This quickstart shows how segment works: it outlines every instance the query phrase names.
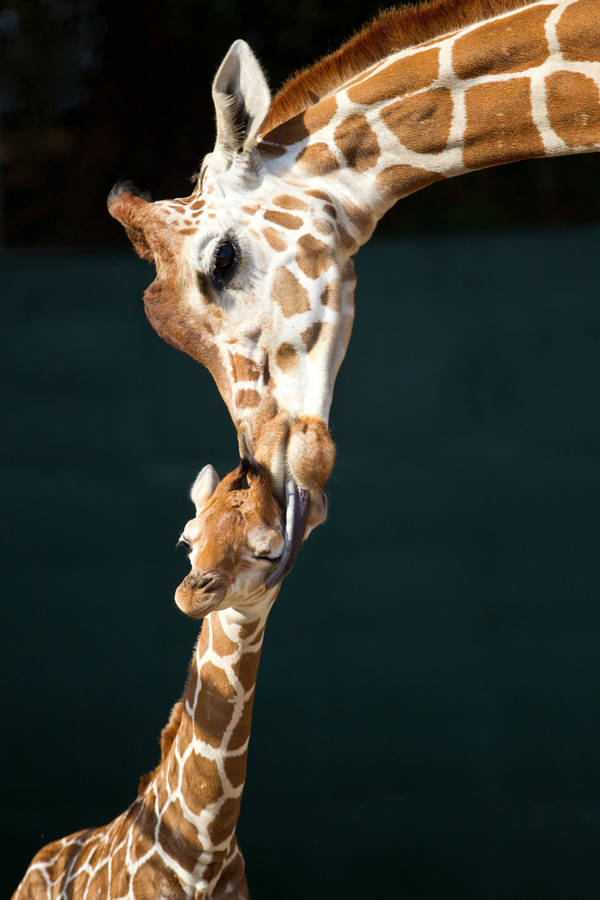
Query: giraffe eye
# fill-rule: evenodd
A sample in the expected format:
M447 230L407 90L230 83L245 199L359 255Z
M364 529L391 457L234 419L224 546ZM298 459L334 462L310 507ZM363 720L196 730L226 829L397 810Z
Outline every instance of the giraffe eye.
M222 289L232 276L238 261L238 250L236 244L228 239L224 239L218 244L214 252L211 263L211 278L216 289Z

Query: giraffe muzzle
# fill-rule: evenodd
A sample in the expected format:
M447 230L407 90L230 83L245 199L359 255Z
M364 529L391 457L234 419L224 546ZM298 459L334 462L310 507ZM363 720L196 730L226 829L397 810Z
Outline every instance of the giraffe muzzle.
M177 606L187 615L193 618L201 618L218 606L224 598L227 586L223 578L217 573L201 573L193 572L188 575L177 589L175 599Z

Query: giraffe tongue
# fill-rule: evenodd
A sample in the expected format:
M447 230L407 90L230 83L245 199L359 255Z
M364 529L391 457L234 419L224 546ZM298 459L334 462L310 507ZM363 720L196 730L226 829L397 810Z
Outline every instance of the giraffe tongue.
M281 582L293 567L305 534L310 500L310 496L308 491L299 487L292 478L287 477L285 485L286 503L286 512L284 545L282 554L275 568L265 583L265 587L268 589Z

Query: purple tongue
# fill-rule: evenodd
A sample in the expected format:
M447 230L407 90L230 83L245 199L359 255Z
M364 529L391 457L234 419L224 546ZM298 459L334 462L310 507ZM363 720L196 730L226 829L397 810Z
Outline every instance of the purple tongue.
M308 491L299 487L292 478L288 478L285 485L286 503L286 519L284 543L282 554L275 568L271 573L265 583L265 587L269 589L282 581L293 567L305 533L310 501L310 496Z

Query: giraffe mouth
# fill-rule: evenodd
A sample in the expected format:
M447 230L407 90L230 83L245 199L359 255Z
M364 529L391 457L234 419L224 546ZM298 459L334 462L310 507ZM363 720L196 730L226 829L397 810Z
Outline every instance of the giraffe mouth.
M274 569L265 582L265 587L269 589L282 582L293 567L305 535L310 504L310 495L308 491L298 486L292 477L287 476L285 483L285 524L284 545L282 553Z

